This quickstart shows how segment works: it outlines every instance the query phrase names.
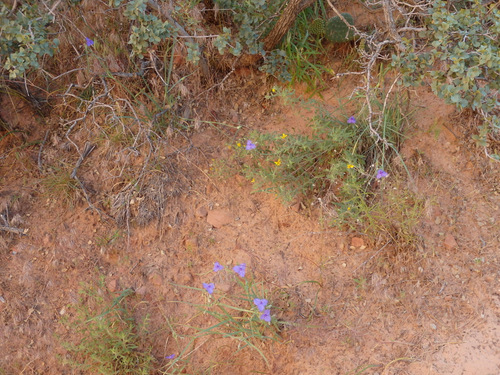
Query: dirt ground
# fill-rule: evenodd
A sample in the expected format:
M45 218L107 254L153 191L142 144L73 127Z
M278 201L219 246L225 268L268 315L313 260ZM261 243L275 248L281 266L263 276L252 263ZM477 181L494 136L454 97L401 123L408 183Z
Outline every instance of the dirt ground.
M401 249L380 239L327 227L318 207L284 206L273 194L253 193L251 184L240 175L218 173L215 161L226 160L231 152L227 147L241 135L233 130L202 125L189 139L178 136L166 145L159 158L157 178L151 180L150 190L165 197L160 218L143 225L118 226L111 218L92 209L77 188L69 193L81 197L68 204L58 195L52 194L44 181L43 165L62 157L76 161L61 135L65 132L52 123L24 135L0 133L0 224L25 230L23 234L0 230L0 374L79 374L62 365L56 356L65 354L55 335L73 339L71 327L60 323L63 316L72 316L81 282L95 282L102 275L108 292L117 296L124 288L133 287L139 304L138 318L149 315L153 353L160 364L168 362L164 357L181 349L166 326L166 317L182 320L186 311L168 300L202 300L198 293L174 287L180 285L200 286L216 260L227 267L246 262L248 271L270 289L279 290L288 308L275 313L290 325L282 333L282 343L262 342L261 349L269 358L269 367L251 350L236 352L237 344L222 339L199 343L187 373L238 374L469 374L494 375L500 373L500 168L482 154L470 138L475 126L473 115L460 115L424 88L412 94L414 123L400 153L411 174L406 186L395 187L387 178L387 189L407 188L424 201L424 212L417 230L420 240L416 249ZM237 111L226 110L232 122L245 128L291 133L306 132L304 112L278 103L267 104L259 91L252 98L239 97ZM80 168L79 177L88 184L92 202L104 190L113 191L106 178L116 172L116 160L124 156L102 146L96 148ZM0 109L1 117L23 133L43 121L27 106L4 95ZM335 87L323 93L323 100L335 107L339 91ZM133 210L146 196L129 202ZM83 128L75 139L84 144ZM51 129L44 143L45 129ZM352 87L341 87L344 94Z

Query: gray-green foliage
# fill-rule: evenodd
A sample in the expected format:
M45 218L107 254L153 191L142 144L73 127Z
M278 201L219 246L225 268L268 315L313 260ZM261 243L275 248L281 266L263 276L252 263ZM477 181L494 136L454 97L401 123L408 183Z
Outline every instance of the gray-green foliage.
M281 81L286 82L291 81L292 78L289 69L290 64L285 51L277 49L268 53L265 57L264 62L258 69L270 75L273 75Z
M129 39L129 43L132 48L132 55L143 58L148 48L159 43L164 39L176 36L177 32L176 28L167 21L161 21L155 14L146 12L148 0L129 0L126 4L124 15L133 22ZM113 0L113 6L120 6L125 0Z
M223 34L213 43L219 48L219 52L223 53L226 48L230 48L230 52L236 56L240 54L243 47L247 47L249 54L255 54L263 52L262 43L259 42L259 38L266 33L271 25L272 17L280 8L284 0L255 0L251 1L229 0L216 0L213 2L230 15L233 21L238 27L238 32L233 34L229 28L225 28Z
M5 5L1 5L0 10L0 64L9 74L9 78L14 78L24 75L30 68L40 69L39 59L45 55L53 56L55 48L58 46L59 40L50 38L48 26L51 22L51 17L46 13L40 12L36 4L24 4L12 15Z
M265 52L260 38L270 31L272 23L284 0L271 1L267 0L241 1L237 0L215 0L216 5L226 13L237 27L237 31L233 32L231 28L227 27L223 27L223 32L212 42L218 49L220 54L228 52L238 57L244 50L250 54L261 54L264 58L264 63L259 69L284 81L289 81L291 78L288 68L289 64L283 51L278 49L269 53Z
M355 35L353 31L340 17L336 16L331 18L326 22L325 29L325 37L332 42L338 43L342 42L346 42L352 40ZM348 13L342 13L342 15L345 19L350 25L354 25L354 21L352 16Z
M421 38L428 41L430 45L423 52L415 50L413 46L413 41L404 39L406 50L398 56L393 56L393 64L399 67L404 74L404 84L411 85L422 83L429 79L434 92L449 103L454 104L460 109L469 108L483 112L488 122L499 132L500 126L497 112L499 107L498 94L500 87L500 50L498 38L500 34L500 12L496 3L484 6L480 0L470 0L458 10L449 9L445 1L436 0L431 8L426 31L420 34Z

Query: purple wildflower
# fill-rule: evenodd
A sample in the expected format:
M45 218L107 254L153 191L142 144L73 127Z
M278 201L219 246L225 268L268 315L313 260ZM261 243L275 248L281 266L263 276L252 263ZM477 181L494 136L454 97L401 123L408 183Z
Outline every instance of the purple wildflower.
M377 170L376 179L381 179L387 177L388 177L389 174L382 169L379 169Z
M90 46L94 45L94 41L91 39L87 37L85 37L86 45L90 47Z
M253 301L254 303L257 307L259 311L263 312L268 303L268 300L264 299L260 299L256 298Z
M219 262L215 262L214 265L213 271L216 272L223 270L224 268Z
M245 148L247 150L251 150L256 148L257 147L251 140L247 140L247 142Z
M268 308L266 311L265 309L263 313L260 317L260 319L265 321L269 323L270 321L271 323L271 316L270 311Z
M354 116L352 116L348 118L347 123L350 124L355 124L356 122L356 120Z
M173 354L166 356L165 359L174 359L176 356L176 354Z
M213 283L203 283L203 287L210 295L214 292L215 286L215 284Z
M246 269L246 265L247 264L243 263L234 267L233 266L233 271L237 273L240 277L244 278L245 276Z

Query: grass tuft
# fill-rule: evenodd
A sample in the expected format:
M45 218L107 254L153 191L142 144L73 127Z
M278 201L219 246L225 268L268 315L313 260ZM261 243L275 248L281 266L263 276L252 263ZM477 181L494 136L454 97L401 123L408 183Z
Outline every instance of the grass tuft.
M87 285L80 290L80 299L76 309L76 317L74 321L64 320L62 323L69 327L75 327L73 333L82 338L77 343L63 342L63 346L67 351L67 355L62 359L63 363L76 369L106 375L119 375L123 374L140 375L146 375L151 373L154 361L149 349L144 349L143 340L146 322L139 324L135 321L126 301L134 294L132 289L124 289L119 296L111 300L108 296L104 296L100 289L94 289Z

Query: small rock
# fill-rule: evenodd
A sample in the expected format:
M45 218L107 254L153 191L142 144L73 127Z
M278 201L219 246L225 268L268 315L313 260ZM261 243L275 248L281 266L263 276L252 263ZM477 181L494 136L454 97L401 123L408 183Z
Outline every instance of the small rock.
M158 286L162 285L163 281L161 276L157 273L154 273L150 275L149 278L150 281L153 285Z
M430 326L433 330L436 330L437 328L437 326L433 323L431 323Z
M60 315L63 316L65 314L66 310L65 306L63 306L59 312Z
M146 294L147 290L148 289L144 286L142 286L136 290L136 294L143 296Z
M219 228L223 226L228 224L233 221L233 217L229 210L225 209L217 209L215 210L209 211L207 215L207 222L211 225L216 228Z
M351 240L351 246L358 247L364 246L364 240L361 238L357 237L353 237Z
M197 217L202 218L206 217L208 213L208 210L203 206L201 206L196 209L195 214Z
M444 246L447 250L451 250L457 247L458 245L455 239L451 234L447 233L445 236L444 241Z
M118 281L116 278L112 278L108 280L106 284L108 290L113 293L114 292L117 290L118 290Z
M300 201L296 203L295 203L290 206L290 209L295 212L299 212L301 208L301 203Z

